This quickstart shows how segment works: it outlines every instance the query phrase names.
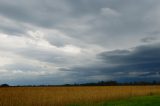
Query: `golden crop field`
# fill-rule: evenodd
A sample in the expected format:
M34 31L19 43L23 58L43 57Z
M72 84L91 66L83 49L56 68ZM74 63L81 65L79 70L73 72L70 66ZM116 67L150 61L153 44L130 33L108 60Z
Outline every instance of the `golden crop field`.
M130 97L135 96L147 95L160 94L160 86L98 86L88 87L84 87L78 86L80 87L5 87L1 87L0 90L0 106L62 106L75 103L93 103L100 102L104 101L111 100L126 98Z

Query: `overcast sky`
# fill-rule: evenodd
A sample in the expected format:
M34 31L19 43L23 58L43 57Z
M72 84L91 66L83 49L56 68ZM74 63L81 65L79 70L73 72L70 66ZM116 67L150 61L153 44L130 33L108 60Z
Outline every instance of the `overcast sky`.
M11 0L0 0L0 83L8 83L14 85L41 84L52 84L79 83L99 81L103 80L132 81L140 81L138 80L149 81L156 80L160 81L160 0Z

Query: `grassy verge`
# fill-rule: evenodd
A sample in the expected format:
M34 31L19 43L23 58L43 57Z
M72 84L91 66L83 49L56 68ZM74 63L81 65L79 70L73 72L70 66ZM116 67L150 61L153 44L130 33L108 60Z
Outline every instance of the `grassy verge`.
M69 106L160 106L160 95L156 96L158 95L155 96L148 96L134 97L122 100L110 101L103 102L99 103L91 104L74 104Z

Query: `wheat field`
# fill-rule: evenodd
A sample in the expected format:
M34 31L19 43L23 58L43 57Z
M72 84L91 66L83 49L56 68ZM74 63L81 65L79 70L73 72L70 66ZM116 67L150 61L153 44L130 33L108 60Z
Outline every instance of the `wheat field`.
M103 101L115 100L135 96L149 95L160 94L160 86L96 86L86 87L79 86L75 87L1 87L0 90L0 106L65 106L70 104L79 103L95 103Z

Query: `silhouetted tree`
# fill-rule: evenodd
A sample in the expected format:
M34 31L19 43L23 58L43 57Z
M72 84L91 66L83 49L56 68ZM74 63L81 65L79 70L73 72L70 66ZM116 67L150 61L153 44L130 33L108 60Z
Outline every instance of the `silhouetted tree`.
M7 84L2 84L1 87L9 87L9 85Z

